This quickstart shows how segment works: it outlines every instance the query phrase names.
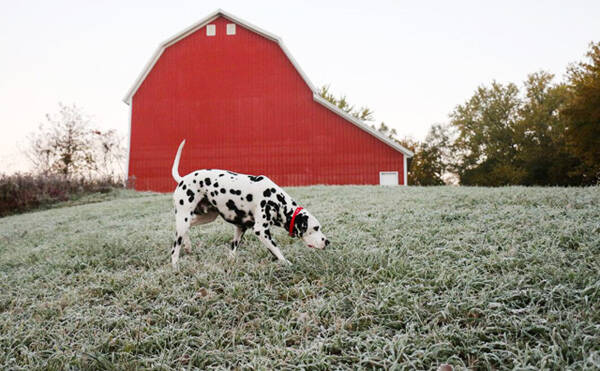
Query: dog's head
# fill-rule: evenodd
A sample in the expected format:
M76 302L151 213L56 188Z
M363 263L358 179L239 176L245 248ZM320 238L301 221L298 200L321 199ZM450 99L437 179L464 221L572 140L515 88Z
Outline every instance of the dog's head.
M306 246L310 248L323 249L330 243L322 231L321 225L317 219L305 209L302 209L295 218L294 229L294 235L301 238Z

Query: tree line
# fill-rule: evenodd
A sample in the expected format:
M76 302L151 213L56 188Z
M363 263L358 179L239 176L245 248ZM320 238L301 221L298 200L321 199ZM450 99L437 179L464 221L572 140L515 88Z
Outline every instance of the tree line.
M566 186L599 184L600 178L600 43L591 43L584 61L572 64L567 68L566 81L557 81L553 74L542 71L530 74L520 87L513 83L500 83L494 80L490 85L481 85L465 103L457 105L450 114L448 123L432 125L423 141L406 138L400 139L395 131L382 122L374 128L415 153L409 163L408 182L413 185L439 185L454 182L465 185L493 186L514 185L553 185ZM355 117L367 122L374 122L374 112L366 107L357 108L349 103L344 95L337 99L325 85L320 90L321 96Z

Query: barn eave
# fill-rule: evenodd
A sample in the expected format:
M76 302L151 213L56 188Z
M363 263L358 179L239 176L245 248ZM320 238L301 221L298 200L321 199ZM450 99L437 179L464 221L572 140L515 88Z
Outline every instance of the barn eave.
M321 97L316 89L308 77L301 68L283 42L281 38L225 11L220 8L201 20L174 35L161 43L151 58L146 64L132 86L123 99L126 104L130 105L133 97L166 48L172 45L213 21L219 17L223 17L271 40L278 44L288 59L313 93L313 100L373 136L394 149L402 153L407 157L411 157L415 154L411 151L376 131L360 120L353 117Z

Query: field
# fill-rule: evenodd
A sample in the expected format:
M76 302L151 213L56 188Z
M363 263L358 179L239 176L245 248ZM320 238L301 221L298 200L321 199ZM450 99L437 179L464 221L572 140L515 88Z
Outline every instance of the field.
M434 369L445 362L457 369L600 369L600 188L500 188L418 187L318 186L288 189L289 193L318 218L332 243L326 251L313 251L279 230L274 234L292 267L277 264L253 234L245 235L237 259L227 258L233 228L222 220L192 229L193 253L182 255L179 272L170 267L169 256L174 230L170 195L124 192L106 201L34 212L0 219L0 369L252 369Z

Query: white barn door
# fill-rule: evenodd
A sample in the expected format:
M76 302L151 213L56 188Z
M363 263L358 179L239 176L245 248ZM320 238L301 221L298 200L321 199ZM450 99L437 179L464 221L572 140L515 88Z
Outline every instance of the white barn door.
M390 171L386 172L380 172L379 175L380 185L391 185L396 186L399 184L398 181L398 172L396 171Z

